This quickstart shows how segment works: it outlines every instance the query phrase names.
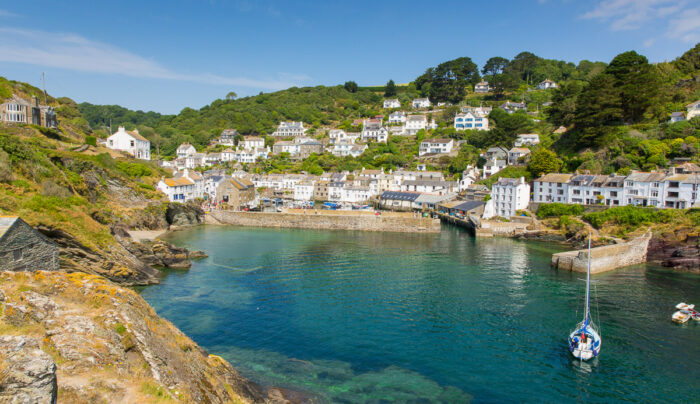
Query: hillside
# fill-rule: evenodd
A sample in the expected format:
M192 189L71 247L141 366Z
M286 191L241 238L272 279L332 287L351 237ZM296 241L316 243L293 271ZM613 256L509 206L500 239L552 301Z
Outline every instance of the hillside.
M402 109L410 113L410 99L427 95L433 102L444 101L455 104L427 112L428 119L435 119L439 127L414 137L391 136L387 145L370 144L368 150L358 158L337 158L326 152L303 165L280 157L246 168L254 172L333 171L355 169L359 167L394 169L401 167L413 168L421 160L417 158L418 143L423 139L447 137L465 141L458 155L427 162L430 168L442 170L448 176L459 175L467 164L483 165L478 152L495 145L510 147L518 133L538 133L543 142L533 150L550 149L556 152L553 163L543 165L565 171L586 170L602 174L667 168L675 157L697 161L700 149L700 122L696 120L668 123L671 112L684 111L686 104L700 99L700 43L672 62L652 64L634 51L620 54L608 63L584 61L576 63L542 58L528 52L522 52L511 59L492 57L480 70L469 58L463 57L429 68L409 85L362 88L355 85L296 88L237 99L220 99L198 110L186 108L177 115L160 116L152 112L128 111L120 107L80 104L79 109L89 117L92 128L103 128L108 119L139 129L166 156L172 156L176 147L187 140L201 150L225 128L235 128L243 135L270 135L281 120L303 121L310 129L309 134L320 139L325 138L329 129L336 128L357 131L351 120L392 112L382 109L382 99L394 96L401 101ZM451 123L461 105L495 107L490 116L491 129L487 131L455 130ZM529 111L506 114L497 107L506 100L524 102ZM486 94L470 92L475 81L488 79L494 90ZM559 89L537 90L536 83L546 79L557 81ZM531 170L531 176L540 175L541 163ZM553 132L561 125L569 129L563 133Z
M130 284L144 284L157 282L158 271L146 264L126 248L132 246L122 228L166 228L168 204L162 201L162 196L153 186L164 173L154 163L135 160L105 148L88 145L91 133L89 127L71 99L47 97L48 103L56 108L59 128L55 130L32 125L0 125L0 215L17 215L58 243L61 248L61 267L65 270L99 274L119 283ZM24 83L10 82L3 79L0 84L3 97L14 94L25 98L34 95L43 95L41 91Z

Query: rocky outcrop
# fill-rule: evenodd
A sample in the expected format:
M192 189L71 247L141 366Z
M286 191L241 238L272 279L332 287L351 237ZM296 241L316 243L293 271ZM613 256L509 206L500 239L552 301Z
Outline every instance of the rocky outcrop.
M184 204L180 203L172 203L168 204L165 214L167 222L170 226L175 226L179 227L196 225L204 223L205 217L204 212L199 204L195 202L189 202Z
M96 251L85 246L70 234L61 229L50 226L38 225L36 229L59 245L59 253L60 269L71 272L80 271L103 276L112 281L126 285L144 285L158 283L159 271L141 261L117 241L104 250Z
M119 241L133 254L143 262L148 265L159 267L164 267L178 269L186 269L192 266L191 260L204 258L208 255L202 251L190 251L185 248L175 246L167 242L158 239L154 240L137 242L124 238L119 238Z
M700 240L697 233L684 235L679 238L675 237L656 237L651 240L648 247L647 256L647 261L658 263L663 266L672 268L676 270L689 272L700 273Z
M0 326L10 334L25 334L20 337L0 337L0 402L27 403L56 401L84 403L103 402L159 402L165 400L202 403L249 402L285 402L277 389L266 393L256 384L244 378L222 358L209 354L171 324L157 316L154 310L134 291L120 287L102 277L90 274L37 271L33 273L23 272L0 272Z
M24 336L16 336L2 335L0 339L0 402L17 404L44 403L56 403L58 389L56 375L56 365L51 356L41 350L38 339Z

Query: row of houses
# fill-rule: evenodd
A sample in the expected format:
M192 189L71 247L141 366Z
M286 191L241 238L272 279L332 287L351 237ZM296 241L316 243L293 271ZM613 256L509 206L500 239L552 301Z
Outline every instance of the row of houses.
M608 175L568 174L555 173L546 175L534 181L533 190L533 202L540 203L560 202L561 203L587 205L624 206L628 205L683 209L693 207L700 206L700 167L691 163L687 163L666 172L633 172L626 176L614 174Z

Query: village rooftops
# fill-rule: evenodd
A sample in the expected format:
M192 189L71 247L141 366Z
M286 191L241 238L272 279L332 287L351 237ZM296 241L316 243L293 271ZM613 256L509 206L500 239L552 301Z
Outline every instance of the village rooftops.
M700 173L700 166L697 166L699 165L692 163L688 162L679 165L675 167L676 172L680 174L695 173Z
M485 204L485 202L480 200L473 200L469 201L454 201L445 203L441 203L440 206L449 209L464 211L470 211L481 206Z
M512 178L500 177L498 180L497 185L506 186L516 186L522 183L520 178Z
M567 174L552 173L544 175L540 178L536 179L535 181L539 182L560 183L566 183L574 176L571 174Z
M526 148L521 148L515 147L509 150L510 153L522 153L526 154L530 153L530 149Z
M665 178L665 181L679 182L693 184L700 184L700 174L675 174Z
M453 141L452 139L436 138L438 139L429 139L423 140L423 142L441 144L447 144Z
M627 181L642 182L663 182L666 177L666 174L662 172L631 172L626 178Z
M423 122L427 122L427 117L424 115L410 115L407 117L407 121Z
M686 115L682 112L672 112L671 115L671 117L676 118L684 118L685 116Z

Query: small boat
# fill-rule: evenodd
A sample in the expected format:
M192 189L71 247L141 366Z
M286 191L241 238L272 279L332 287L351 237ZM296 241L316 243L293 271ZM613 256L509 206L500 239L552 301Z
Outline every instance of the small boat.
M688 322L688 321L692 316L691 317L691 312L687 310L680 310L673 313L672 317L672 321L682 324Z
M677 310L678 309L681 310L686 310L690 311L694 310L695 306L694 304L689 304L682 302L676 305Z
M597 328L591 319L590 310L590 283L591 261L591 236L589 233L588 248L588 263L586 283L586 292L584 312L584 318L571 333L568 339L569 343L569 349L573 356L581 360L586 361L598 356L600 352L602 340Z

